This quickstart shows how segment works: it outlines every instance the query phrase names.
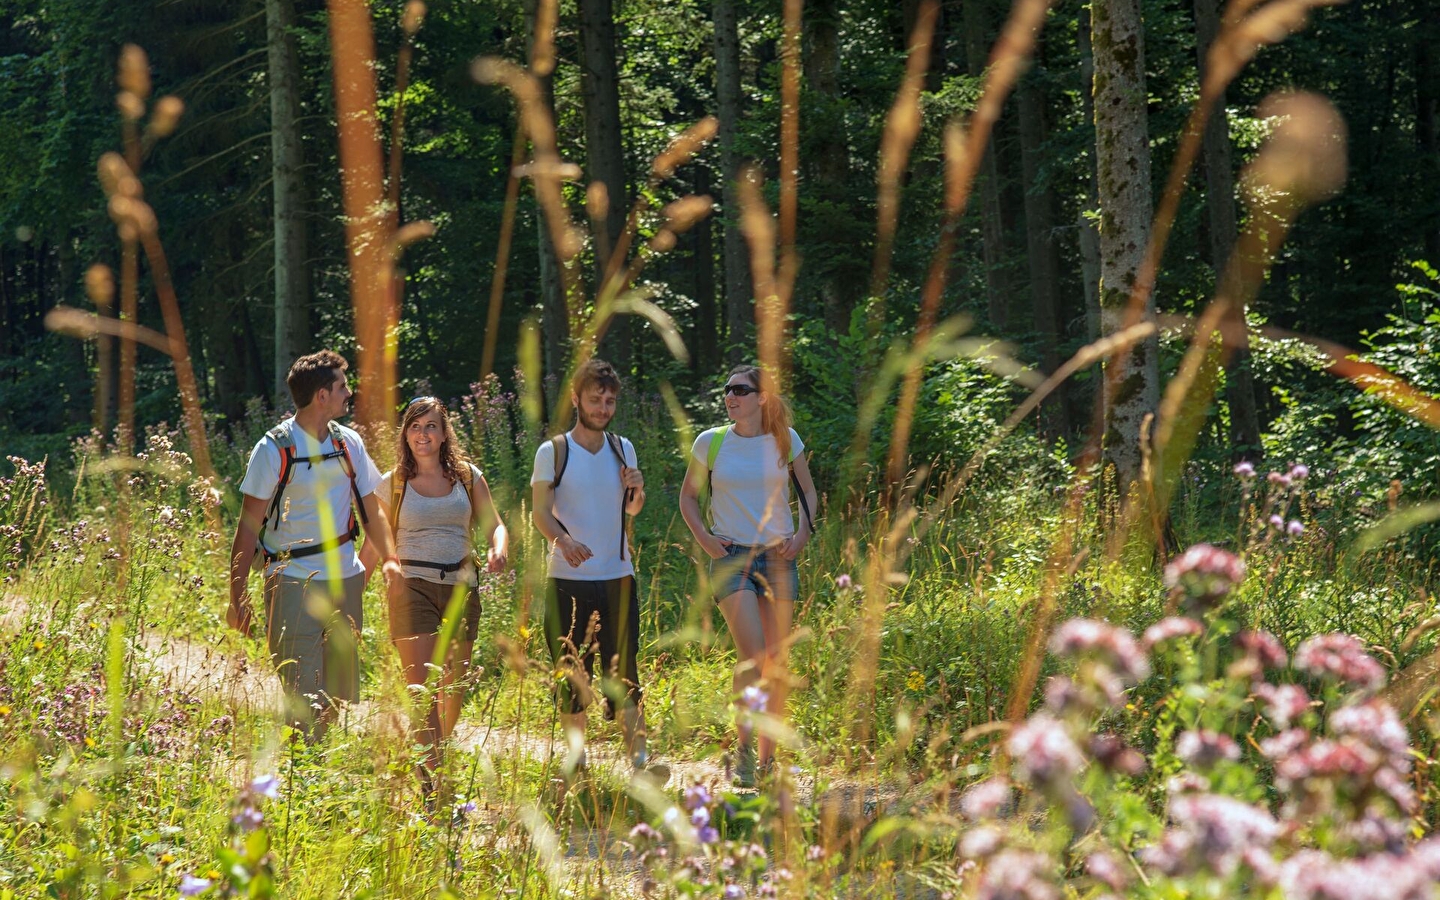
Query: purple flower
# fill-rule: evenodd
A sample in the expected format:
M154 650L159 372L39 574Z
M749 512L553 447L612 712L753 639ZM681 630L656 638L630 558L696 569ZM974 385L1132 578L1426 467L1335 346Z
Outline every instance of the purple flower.
M1175 592L1183 594L1195 602L1206 605L1223 597L1240 584L1245 575L1245 564L1237 555L1202 542L1193 546L1166 567L1164 577L1165 586Z
M249 793L275 800L278 796L278 780L276 776L268 774L258 776L252 780L248 788Z
M1308 710L1310 703L1310 698L1303 688L1294 684L1276 685L1265 683L1256 688L1255 695L1266 703L1265 715L1280 728L1286 728Z
M1336 735L1350 735L1389 757L1390 764L1402 771L1408 771L1410 764L1410 750L1407 730L1391 706L1380 700L1371 700L1365 703L1342 708L1329 715L1330 731Z
M743 689L740 696L741 705L753 713L761 713L765 711L769 698L768 694L753 684Z
M998 817L1006 810L1012 800L1012 788L1003 779L996 777L979 782L969 787L960 797L960 810L967 818L974 821Z
M263 825L263 815L260 811L249 805L243 805L232 817L232 823L239 827L242 831L249 832L256 830Z
M1272 471L1266 477L1270 484L1283 487L1289 487L1291 483L1291 478L1288 474Z
M1243 479L1247 480L1255 477L1256 470L1252 462L1246 461L1242 461L1234 466L1233 470L1233 474Z
M742 887L732 882L725 885L722 892L722 896L723 900L741 900L746 895Z
M1096 851L1087 856L1085 862L1087 873L1094 878L1116 891L1123 891L1128 882L1128 876L1124 868L1117 858L1112 853L1105 851Z
M708 807L712 801L712 797L704 785L697 783L686 789L683 796L683 802L687 809L694 810L704 807Z
M986 866L980 877L974 897L978 900L1058 900L1062 895L1052 881L1056 866L1050 856L1032 851L1004 850L994 856Z
M1272 514L1268 519L1269 525L1278 530L1283 528L1285 524L1285 521L1283 517L1277 514Z
M1372 657L1367 654L1358 640L1350 635L1336 633L1311 637L1301 644L1295 655L1295 666L1306 673L1319 677L1330 678L1369 691L1378 690L1385 683L1385 671Z
M1017 762L1017 769L1021 777L1040 784L1053 784L1078 772L1085 764L1084 755L1059 721L1044 712L1033 715L1011 734L1007 743L1007 751Z
M1263 668L1277 669L1285 666L1287 662L1287 655L1279 640L1272 634L1265 630L1242 631L1237 638L1237 642L1244 652Z
M1288 474L1293 481L1305 480L1311 472L1305 464L1294 464L1291 468Z
M1142 645L1148 649L1152 648L1156 645L1172 639L1184 636L1197 636L1203 633L1203 627L1201 623L1191 618L1175 616L1166 618L1147 628L1142 637Z
M851 589L853 585L851 575L843 573L835 577L836 588L842 591L847 591Z
M700 829L710 824L710 814L708 809L702 806L693 810L690 817L690 822L695 828Z
M713 826L707 825L697 829L696 835L697 839L701 844L712 844L718 841L719 837L718 832Z
M1240 757L1240 749L1234 740L1226 734L1203 729L1184 731L1177 740L1175 746L1176 754L1187 763L1195 767L1205 769L1211 768L1222 760L1237 761Z
M1096 656L1117 672L1123 678L1133 684L1149 676L1150 669L1148 660L1131 634L1127 631L1095 619L1076 618L1067 621L1060 626L1052 637L1049 646L1051 652L1061 656Z
M660 835L653 827L646 823L642 822L634 826L629 833L629 840L633 844L658 843L661 839Z
M1287 534L1292 537L1297 537L1304 533L1305 527L1303 523L1298 520L1291 520L1286 527Z
M475 813L478 807L475 801L468 800L456 806L456 812L463 816L467 816Z
M1131 777L1141 774L1146 768L1145 758L1140 752L1126 745L1120 737L1112 733L1091 734L1087 742L1087 748L1091 756L1107 770Z
M1144 850L1145 860L1168 874L1178 874L1204 867L1217 874L1228 875L1237 868L1246 850L1269 847L1280 833L1280 825L1268 812L1227 796L1212 794L1180 794L1170 800L1170 816L1177 826L1167 832L1161 843Z
M987 858L1000 850L1003 845L1002 836L997 829L986 826L981 826L967 831L960 840L958 849L962 858L974 860Z
M186 897L192 897L197 896L210 888L212 884L211 880L187 874L182 879L179 888L180 895Z

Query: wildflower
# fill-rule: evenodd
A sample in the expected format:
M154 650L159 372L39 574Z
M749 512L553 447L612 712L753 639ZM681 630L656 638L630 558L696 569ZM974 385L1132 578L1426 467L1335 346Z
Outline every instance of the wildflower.
M1295 656L1295 666L1306 673L1320 677L1329 677L1362 689L1373 691L1383 686L1385 679L1384 668L1365 652L1360 642L1352 636L1336 633L1308 638L1297 650Z
M258 776L252 780L247 791L253 795L274 799L278 797L278 779L274 775L266 774Z
M1268 482L1273 485L1283 487L1290 487L1292 479L1290 475L1283 473L1271 471L1267 476Z
M1203 625L1194 619L1186 617L1168 617L1147 628L1142 637L1142 644L1148 650L1156 645L1172 639L1184 636L1197 636L1203 633Z
M202 878L187 874L182 878L179 890L180 895L186 897L191 897L196 896L204 892L210 888L213 882L210 879Z
M906 681L906 688L911 691L917 692L924 688L925 682L924 676L917 670L912 670L908 675Z
M93 748L97 746L97 743L93 737L87 735L84 739L84 743L87 748Z
M1012 789L1002 778L990 778L970 786L960 797L960 809L967 818L973 821L999 817L1008 809L1012 798Z
M642 822L633 827L629 833L629 837L632 844L640 844L657 843L661 840L661 836L653 827L646 823Z
M694 810L704 807L708 807L712 803L712 798L706 787L698 783L686 789L684 793L684 804L687 809Z
M1169 590L1183 594L1198 604L1208 605L1230 593L1245 577L1245 564L1237 555L1202 542L1193 546L1167 566L1164 573L1164 583Z
M1021 776L1031 781L1043 784L1052 784L1079 771L1085 764L1084 756L1059 721L1043 712L1032 716L1011 734L1006 748L1016 763Z
M1160 844L1145 851L1146 861L1169 874L1177 874L1203 866L1218 874L1229 875L1237 868L1243 852L1252 848L1268 848L1280 833L1280 824L1267 812L1231 797L1214 794L1183 794L1170 799L1170 816L1177 826L1168 832Z
M1272 514L1268 519L1268 524L1278 530L1284 528L1285 521L1283 517L1277 514Z
M968 859L984 859L996 853L1003 845L1000 832L994 828L986 826L982 826L967 831L961 839L958 849L962 857Z
M975 896L979 900L1011 900L1057 900L1063 895L1046 877L1053 874L1054 862L1048 855L1030 851L1005 850L997 854L986 867L979 880Z
M753 684L743 689L740 696L741 704L752 713L760 713L765 711L769 698L768 694Z
M468 800L456 805L455 811L457 815L463 818L475 813L478 809L477 803L472 800Z
M529 628L525 626L521 626L519 629L519 634L522 639L526 639L530 636L530 632Z
M1094 878L1116 891L1123 891L1128 882L1127 874L1119 861L1113 854L1106 851L1095 851L1088 855L1085 861L1087 873Z
M1279 641L1273 634L1263 630L1246 630L1237 635L1237 643L1260 667L1274 669L1283 668L1287 662L1287 654Z
M1244 480L1248 480L1255 477L1256 470L1252 462L1247 461L1242 461L1234 466L1232 473Z
M692 810L690 821L693 827L700 829L710 824L710 813L707 807L702 806Z
M1128 746L1115 734L1093 734L1087 741L1087 748L1091 756L1107 770L1131 777L1141 774L1146 768L1145 758L1140 752Z
M852 589L853 583L850 575L843 573L835 577L835 583L838 590L843 591L847 591Z
M1132 683L1142 680L1149 675L1149 662L1131 634L1127 631L1093 619L1075 618L1063 623L1050 640L1050 652L1063 656L1093 655L1098 657L1124 678Z
M1301 481L1308 477L1310 471L1306 465L1302 464L1294 464L1291 468L1288 474L1292 481Z
M1310 705L1310 698L1303 688L1297 685L1272 685L1265 683L1256 688L1256 696L1266 703L1265 713L1279 728L1286 728L1308 710Z
M1408 770L1410 747L1406 728L1389 704L1379 700L1372 700L1365 703L1341 708L1329 716L1330 731L1336 735L1350 735L1389 757L1391 764L1403 770Z
M711 825L706 825L697 829L696 836L697 840L702 844L712 844L717 842L719 838L718 831Z
M263 825L263 815L260 811L249 805L243 805L232 817L232 822L242 830L248 832L256 830Z
M1175 748L1177 756L1192 766L1205 769L1211 768L1222 760L1237 761L1240 757L1240 749L1234 740L1226 734L1200 729L1202 730L1188 730L1182 733L1176 742Z
M812 862L821 861L825 856L825 851L821 846L812 844L807 847L806 854L806 860Z
M726 884L721 893L723 900L741 900L745 895L743 888L737 884L732 882Z
M43 650L46 646L46 642L42 639L38 638L34 640L32 647L37 651Z
M1286 527L1287 534L1291 537L1297 537L1304 533L1305 527L1303 523L1298 520L1291 520Z
M0 716L9 716L12 712L11 707L7 706L9 705L0 704Z

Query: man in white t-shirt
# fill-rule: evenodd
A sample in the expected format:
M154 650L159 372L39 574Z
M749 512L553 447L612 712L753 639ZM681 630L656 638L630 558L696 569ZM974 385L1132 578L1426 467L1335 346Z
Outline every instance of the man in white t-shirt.
M287 383L297 413L272 429L254 446L241 487L243 505L232 548L227 623L249 637L254 629L247 574L263 558L267 643L286 693L287 721L306 728L311 738L319 738L334 715L336 701L357 701L359 684L358 639L362 623L362 595L367 576L356 553L357 514L385 560L383 569L386 580L403 577L377 493L381 477L357 433L333 421L346 412L350 397L345 360L330 350L299 357L288 372Z
M571 395L577 421L572 431L543 442L537 450L531 479L535 527L550 541L545 627L550 650L558 671L567 675L558 688L562 722L571 751L566 763L567 772L583 765L586 715L591 673L597 654L602 668L600 687L610 713L618 712L631 762L637 770L658 776L662 767L648 764L638 662L639 603L624 518L638 514L645 504L644 482L631 442L605 431L614 415L621 383L614 369L606 362L593 358L575 374Z

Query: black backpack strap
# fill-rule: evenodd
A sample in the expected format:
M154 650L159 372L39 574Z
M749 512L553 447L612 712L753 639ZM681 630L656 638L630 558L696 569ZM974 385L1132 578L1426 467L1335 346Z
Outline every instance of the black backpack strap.
M621 530L619 548L619 556L622 561L625 557L626 540L629 527L629 519L626 512L627 505L633 498L634 488L626 488L623 492L620 520ZM623 439L618 436L607 431L603 433L605 441L619 462L622 473L622 487L623 485L623 470L629 466L623 450Z
M267 431L266 435L276 443L280 456L279 473L269 506L261 522L260 530L257 536L257 547L266 558L268 564L272 556L263 541L272 521L277 529L282 511L282 500L285 489L292 477L296 460L293 437L284 422L283 422Z
M795 474L793 463L788 466L790 481L798 498L801 509L804 515L806 523L813 536L815 530L811 513L805 493L801 487Z

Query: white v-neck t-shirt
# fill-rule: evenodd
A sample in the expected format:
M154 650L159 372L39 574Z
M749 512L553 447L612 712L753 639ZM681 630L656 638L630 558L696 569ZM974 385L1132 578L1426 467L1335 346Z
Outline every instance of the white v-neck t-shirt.
M296 459L290 481L283 492L278 525L272 517L266 524L264 544L273 552L312 545L345 533L354 500L344 464L338 457L312 465L298 460L323 456L336 450L328 433L318 442L290 418L281 424L290 431ZM321 553L280 561L266 568L266 576L278 573L288 578L344 579L364 572L353 541L340 546L335 553ZM270 500L279 482L281 451L277 443L267 434L254 446L239 490L247 496ZM380 473L369 456L358 433L343 425L339 426L356 473L356 487L362 499L375 491L380 481Z
M552 545L548 565L548 577L569 580L593 581L610 580L634 574L628 543L621 557L624 495L620 463L610 446L603 442L593 454L575 440L572 432L567 433L567 463L558 488L554 492L552 515L565 526L570 537L588 547L593 555L578 567L571 566L557 547ZM549 439L540 444L535 455L531 484L553 483L555 476L554 446ZM638 467L635 450L629 440L620 437L621 447L628 467Z
M752 437L740 436L732 427L724 436L710 477L713 532L716 536L744 546L770 546L789 539L796 532L790 505L791 491L788 465L780 465L779 449L774 437L768 433ZM710 443L722 429L712 428L701 433L692 446L691 455L703 466L708 463ZM792 427L790 432L791 462L803 452L805 445Z

